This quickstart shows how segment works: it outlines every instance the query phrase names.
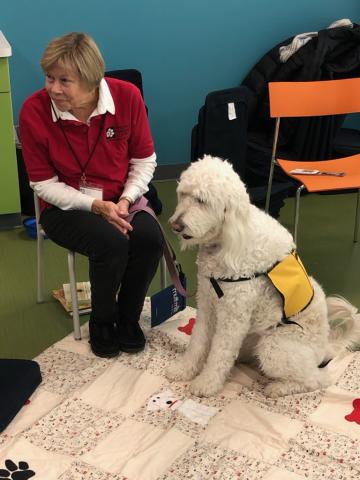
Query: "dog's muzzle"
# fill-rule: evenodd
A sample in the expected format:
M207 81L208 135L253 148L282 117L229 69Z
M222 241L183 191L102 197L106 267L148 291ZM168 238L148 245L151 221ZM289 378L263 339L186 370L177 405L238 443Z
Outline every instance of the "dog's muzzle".
M171 227L173 231L177 234L182 236L183 239L188 240L194 237L188 235L184 233L182 233L185 227L184 223L180 220L182 219L178 219L177 221L170 222Z

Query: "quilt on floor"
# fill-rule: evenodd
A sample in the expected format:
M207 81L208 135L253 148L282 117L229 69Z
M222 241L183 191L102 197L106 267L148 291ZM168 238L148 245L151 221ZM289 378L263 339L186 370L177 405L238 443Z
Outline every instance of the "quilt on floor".
M189 394L186 383L169 383L164 376L165 366L187 345L197 312L189 307L158 327L150 329L150 304L146 301L141 321L148 339L145 351L136 355L121 354L118 358L109 360L100 359L91 354L87 339L87 326L83 327L83 340L77 343L71 335L52 346L36 358L41 367L43 382L5 431L0 436L0 479L29 480L124 480L245 479L249 480L358 479L360 474L360 352L352 353L330 363L328 367L334 376L334 385L326 390L290 396L275 400L266 398L263 394L265 379L254 370L246 366L234 367L231 379L220 394L214 398L200 399Z

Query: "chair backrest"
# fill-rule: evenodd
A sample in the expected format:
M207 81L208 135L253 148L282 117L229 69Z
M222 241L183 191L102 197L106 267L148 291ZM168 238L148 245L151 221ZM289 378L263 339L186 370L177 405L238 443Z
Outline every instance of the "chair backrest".
M143 91L142 75L140 71L136 69L121 69L117 70L113 70L105 72L105 77L109 77L116 78L120 80L128 81L138 87L140 91L143 98L144 98ZM156 215L160 215L162 211L162 203L158 196L157 191L153 184L151 182L149 185L149 191L145 193L145 196L149 201ZM145 104L146 111L148 114L148 108Z
M144 97L143 94L143 90L142 75L140 71L136 69L120 69L118 70L113 70L105 72L105 77L109 77L116 78L120 80L128 81L138 87L141 93L142 97Z
M142 97L144 100L143 88L142 75L140 71L136 69L121 69L117 70L113 70L105 72L105 77L110 77L129 82L135 85L140 91ZM148 114L148 108L145 104L146 111Z
M274 118L285 117L296 117L319 116L354 113L360 112L360 78L321 81L297 82L269 82L270 116Z

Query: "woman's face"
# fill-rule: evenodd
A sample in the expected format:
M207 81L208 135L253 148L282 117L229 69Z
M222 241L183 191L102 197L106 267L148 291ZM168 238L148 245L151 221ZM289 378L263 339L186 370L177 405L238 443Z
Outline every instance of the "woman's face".
M70 111L74 109L85 108L93 104L97 97L96 90L98 89L89 90L81 81L80 77L73 69L62 66L56 66L46 73L45 89L60 111Z

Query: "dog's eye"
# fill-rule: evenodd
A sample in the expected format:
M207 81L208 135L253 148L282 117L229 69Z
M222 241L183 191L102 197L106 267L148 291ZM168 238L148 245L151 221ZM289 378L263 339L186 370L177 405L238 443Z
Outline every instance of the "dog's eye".
M206 203L205 202L204 200L198 197L194 197L194 199L197 203L202 204Z

